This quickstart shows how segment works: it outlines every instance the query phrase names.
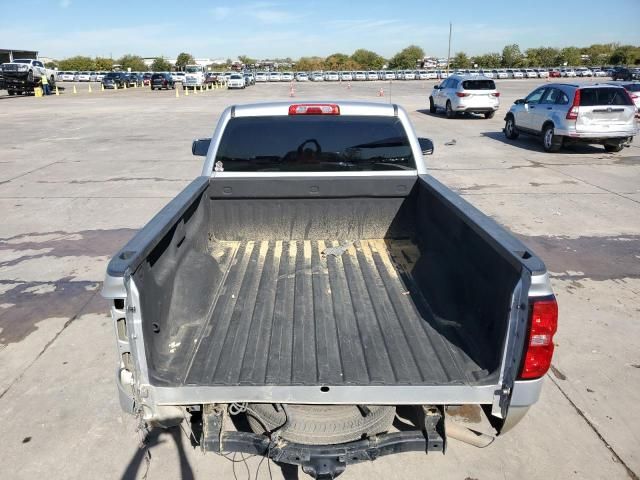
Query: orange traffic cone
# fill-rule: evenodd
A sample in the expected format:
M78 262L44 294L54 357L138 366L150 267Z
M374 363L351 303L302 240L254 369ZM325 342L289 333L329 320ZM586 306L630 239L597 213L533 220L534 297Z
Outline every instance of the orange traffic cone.
M380 97L384 97L384 92L383 88L380 88L379 93L378 91L378 96Z
M293 85L291 85L289 95L290 97L294 97L295 95L295 91Z

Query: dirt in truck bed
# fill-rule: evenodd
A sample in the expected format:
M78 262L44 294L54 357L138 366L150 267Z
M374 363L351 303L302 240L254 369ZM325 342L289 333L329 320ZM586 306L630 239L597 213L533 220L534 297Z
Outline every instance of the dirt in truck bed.
M419 256L418 247L409 240L372 239L355 241L315 240L293 241L216 241L210 244L212 253L225 273L215 297L208 321L193 340L195 347L185 375L185 384L208 385L392 385L458 384L475 383L489 375L471 358L483 348L454 323L435 317L408 273Z

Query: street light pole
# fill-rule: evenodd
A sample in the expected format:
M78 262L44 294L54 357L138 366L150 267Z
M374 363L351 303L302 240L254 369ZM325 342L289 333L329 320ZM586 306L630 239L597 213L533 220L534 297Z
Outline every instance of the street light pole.
M450 21L449 38L448 48L447 67L447 77L449 74L450 57L451 49L451 44L452 28L452 24Z

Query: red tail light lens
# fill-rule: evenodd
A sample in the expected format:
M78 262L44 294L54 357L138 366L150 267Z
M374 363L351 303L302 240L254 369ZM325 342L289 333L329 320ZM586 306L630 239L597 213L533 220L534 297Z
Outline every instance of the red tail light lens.
M581 90L577 89L574 95L573 103L566 116L566 119L574 120L577 119L578 115L578 108L580 104L581 94Z
M530 322L525 354L522 364L520 375L520 379L534 379L542 377L548 370L550 366L554 350L553 337L557 330L558 310L557 303L555 297L547 297L539 299L534 299L530 311Z
M336 104L294 104L289 106L288 115L340 115L340 107Z
M500 95L500 93L498 92L494 92L496 93L492 93L491 95L497 97L501 96Z
M456 92L456 95L459 97L466 97L470 95L469 93L461 92Z

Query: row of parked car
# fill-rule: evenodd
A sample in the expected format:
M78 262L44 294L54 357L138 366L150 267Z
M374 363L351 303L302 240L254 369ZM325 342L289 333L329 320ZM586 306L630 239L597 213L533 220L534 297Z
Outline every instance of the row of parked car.
M505 117L504 133L508 139L515 140L522 134L541 136L545 152L556 152L566 145L578 143L602 144L608 152L617 152L630 143L638 131L637 119L640 106L640 82L599 83L584 85L573 83L547 83L536 88L524 98L516 100ZM481 114L488 119L493 118L500 105L500 94L493 79L484 76L455 74L435 85L428 98L429 112L434 115L442 110L450 120L462 114Z

